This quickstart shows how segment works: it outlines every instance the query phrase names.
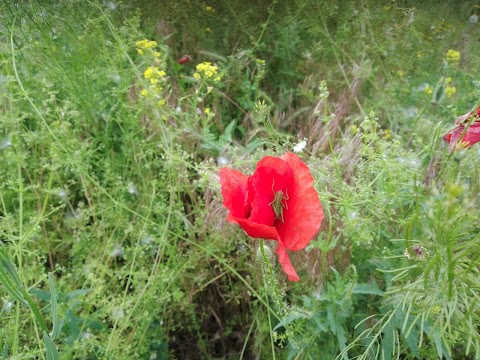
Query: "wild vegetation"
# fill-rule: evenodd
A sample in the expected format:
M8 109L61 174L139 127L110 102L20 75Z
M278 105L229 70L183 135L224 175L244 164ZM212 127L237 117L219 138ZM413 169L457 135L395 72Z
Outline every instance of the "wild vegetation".
M82 1L3 2L0 6L0 295L0 354L7 359L480 359L480 171L480 144L446 143L442 138L454 127L454 119L479 106L480 4L474 1L311 1L159 1ZM281 156L294 151L309 168L325 214L320 230L305 249L289 254L301 281L289 282L275 255L276 241L252 239L238 226L226 222L219 172L224 166L250 175L264 156ZM279 199L275 213L279 221L284 206ZM466 131L475 119L472 115L461 129Z

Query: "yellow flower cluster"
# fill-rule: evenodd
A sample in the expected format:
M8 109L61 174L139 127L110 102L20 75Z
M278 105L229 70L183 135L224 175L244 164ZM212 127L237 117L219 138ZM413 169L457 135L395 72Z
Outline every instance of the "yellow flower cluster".
M460 60L461 56L460 52L455 50L450 49L450 50L447 51L446 58L447 62L452 63L456 63Z
M165 71L161 70L157 67L149 67L145 70L144 74L144 78L151 81L149 82L152 84L157 84L159 80L159 79L163 78L166 74Z
M218 68L210 62L205 62L198 64L196 67L196 71L193 75L195 79L205 78L208 79L214 77L218 72ZM216 81L220 81L222 77L218 76L217 76L212 80Z
M452 86L448 86L445 88L445 92L448 98L452 98L456 93L456 87Z
M154 57L159 57L160 53L156 51L152 51L156 46L157 46L157 42L146 39L135 42L136 43L137 51L140 55L144 55L146 50L147 51L151 51Z
M146 97L150 95L157 97L162 89L162 87L157 84L161 81L165 80L165 75L166 75L165 71L159 69L158 67L150 66L145 70L143 75L145 79L150 81L150 85L148 89L142 89L140 93L142 96ZM160 100L160 105L164 105L165 101Z
M424 88L424 92L429 95L433 93L433 89L428 85Z

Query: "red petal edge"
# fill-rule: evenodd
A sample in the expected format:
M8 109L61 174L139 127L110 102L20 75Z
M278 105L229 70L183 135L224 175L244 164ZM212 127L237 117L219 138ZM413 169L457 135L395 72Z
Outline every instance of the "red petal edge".
M284 211L284 223L277 222L276 226L278 230L281 240L285 245L288 250L296 251L305 248L319 229L324 216L323 209L317 193L313 186L314 180L307 165L296 155L292 153L286 153L281 158L287 162L294 171L295 187L294 196L288 202L289 208Z
M301 192L313 186L314 180L308 167L298 156L289 152L279 157L283 160L288 163L293 171L294 180L298 189L297 191Z
M324 216L323 209L317 193L315 189L312 187L303 192L302 196L297 196L289 202L289 209L284 212L284 223L278 222L276 225L280 238L288 250L296 251L305 248L319 229Z
M290 261L288 254L284 245L280 240L277 247L276 252L278 256L279 263L281 264L282 268L282 269L287 275L289 280L292 281L300 281L300 279Z
M232 220L230 216L240 217L244 218L248 216L249 204L246 204L247 186L248 177L242 173L228 168L220 168L220 177L223 199L223 203L229 211L228 221Z
M279 236L276 228L272 226L268 226L266 225L253 222L247 219L231 216L230 218L239 224L248 235L253 238L260 238L274 240L278 240Z

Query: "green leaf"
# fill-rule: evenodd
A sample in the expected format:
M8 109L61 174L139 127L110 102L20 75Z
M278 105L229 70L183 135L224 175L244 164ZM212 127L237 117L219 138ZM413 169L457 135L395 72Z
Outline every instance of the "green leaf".
M276 330L281 327L289 324L294 321L298 319L305 319L310 317L306 314L298 312L295 312L290 314L279 322L274 328L273 330Z
M29 293L37 298L46 302L50 302L51 296L49 293L43 290L35 288L31 288L29 291Z
M22 304L28 307L28 303L24 298L22 290L23 290L23 286L20 280L17 272L13 263L10 259L5 250L3 246L0 246L0 281L13 298Z
M23 286L16 269L15 266L5 251L4 247L0 248L0 260L4 268L10 276L11 278L18 287L22 287Z
M52 317L52 331L51 336L54 340L56 336L59 328L58 319L57 295L57 290L56 292L55 284L52 273L48 273L48 283L50 291L50 295L51 301L50 301Z
M345 351L346 347L346 338L345 331L344 327L341 324L337 323L335 328L337 337L337 340L339 344L340 350L342 351L343 355L343 359L348 360L348 353L349 352Z
M385 326L382 332L384 333L381 345L382 347L382 359L385 360L391 360L393 351L394 341L394 329L390 321Z
M58 351L55 344L45 331L43 333L45 342L46 350L46 359L49 360L58 360L60 359Z
M225 141L229 143L230 142L232 141L233 135L234 129L235 131L236 120L232 120L229 124L225 129L224 133L222 136Z
M65 301L68 302L76 298L76 297L84 295L90 292L90 289L77 289L79 290L74 290L67 294Z
M378 288L377 284L373 282L373 285L365 284L355 284L352 290L353 295L354 294L363 294L374 295L383 296L384 292Z
M2 355L2 359L5 360L9 359L8 358L8 347L7 343L4 347Z

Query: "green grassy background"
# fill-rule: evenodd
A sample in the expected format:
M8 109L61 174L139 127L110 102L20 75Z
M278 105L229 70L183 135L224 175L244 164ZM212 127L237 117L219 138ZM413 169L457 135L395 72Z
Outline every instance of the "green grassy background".
M135 1L81 1L3 2L0 6L0 283L1 308L0 353L4 359L351 359L479 359L480 292L479 145L450 154L441 139L456 117L469 111L480 99L480 23L480 5L474 1L196 1L167 2ZM300 155L310 168L326 214L320 233L305 250L294 254L291 259L303 281L289 284L271 253L275 244L267 241L262 257L258 240L248 238L239 227L225 223L226 211L222 205L218 169L226 165L250 174L262 156L283 154L307 137L307 147ZM217 66L220 80L195 81L195 66L207 60ZM166 71L160 89L152 90L143 72L152 65ZM159 56L137 53L137 41L156 40ZM404 249L422 248L426 258L406 258ZM460 52L460 61L446 61L448 49ZM192 57L185 65L176 63L184 54ZM275 273L270 273L265 262L271 262Z

